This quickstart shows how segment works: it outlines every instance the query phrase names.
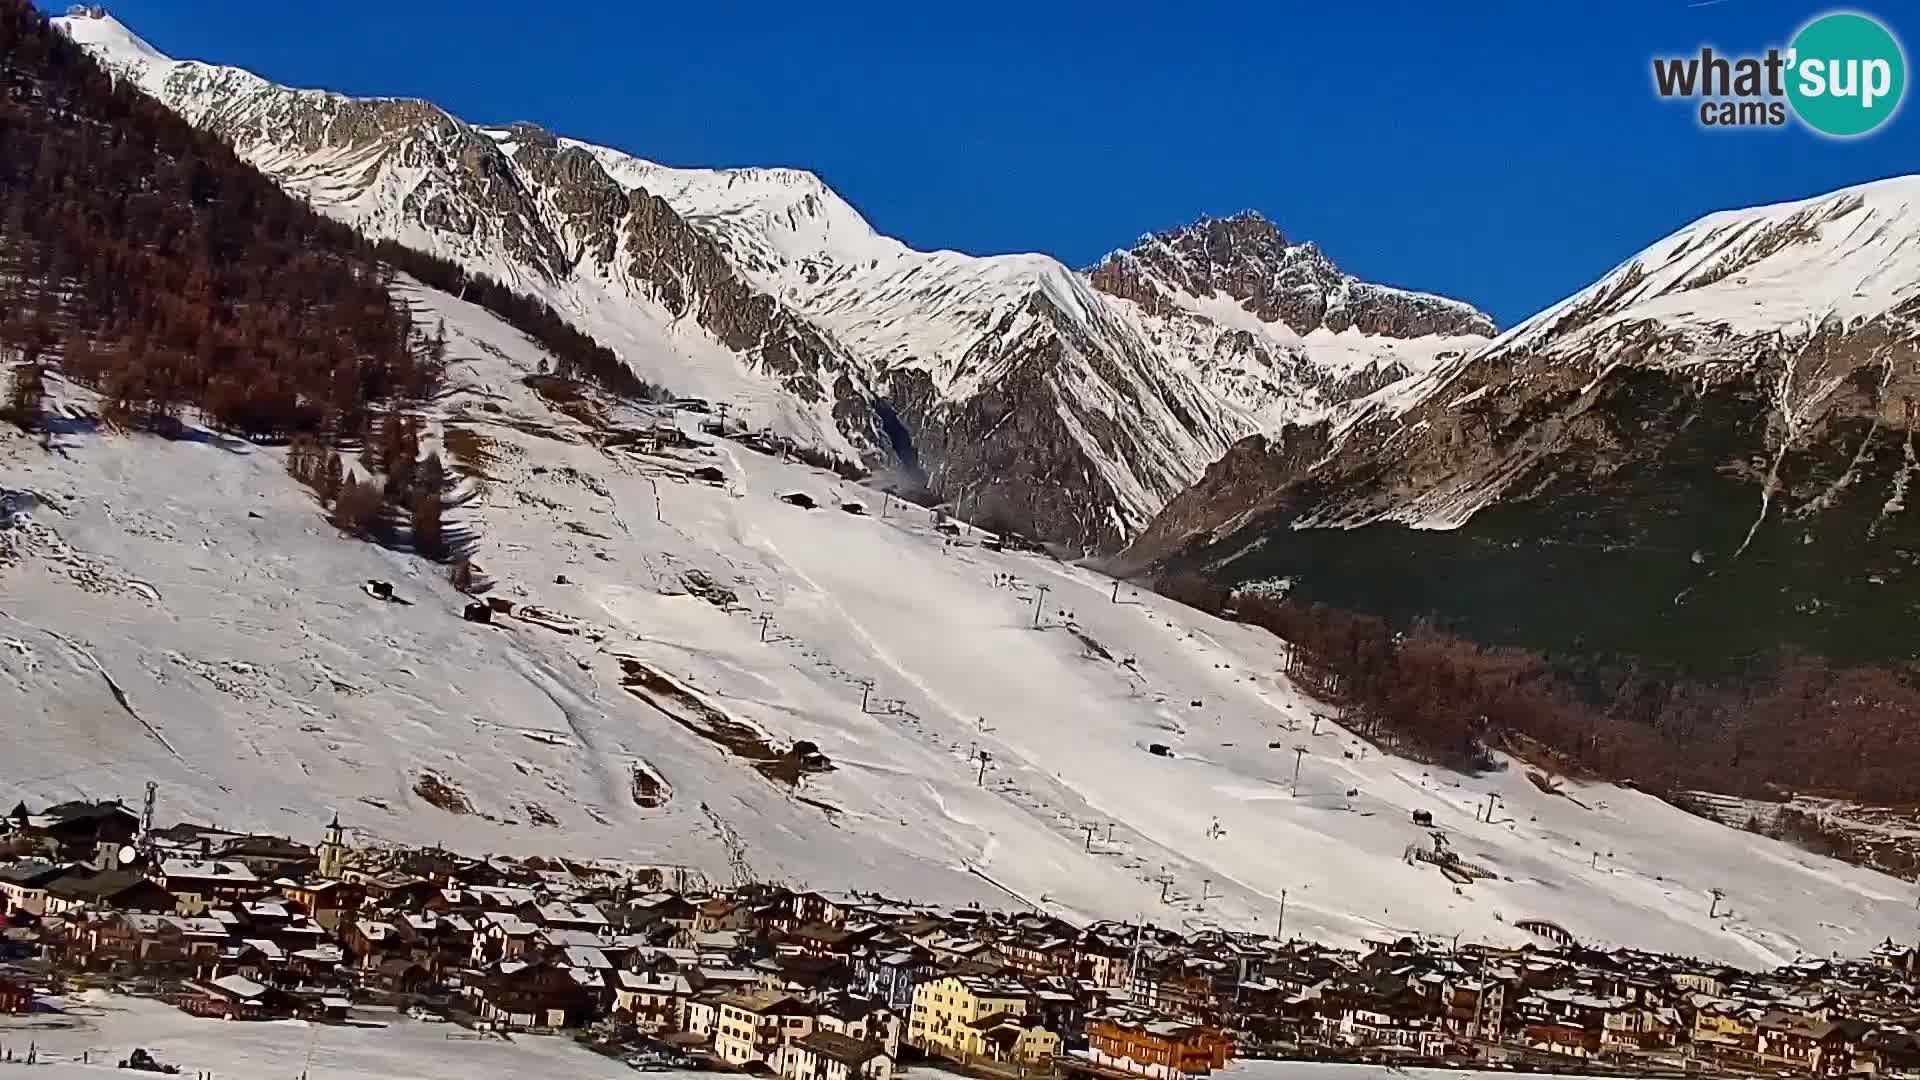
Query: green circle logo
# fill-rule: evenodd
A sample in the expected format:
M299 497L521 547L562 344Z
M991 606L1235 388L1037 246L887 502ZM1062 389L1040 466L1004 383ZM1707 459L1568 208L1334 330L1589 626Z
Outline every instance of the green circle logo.
M1801 29L1790 45L1787 96L1797 116L1813 130L1834 137L1853 137L1875 130L1895 113L1905 90L1906 60L1898 40L1877 19L1844 11L1818 17Z

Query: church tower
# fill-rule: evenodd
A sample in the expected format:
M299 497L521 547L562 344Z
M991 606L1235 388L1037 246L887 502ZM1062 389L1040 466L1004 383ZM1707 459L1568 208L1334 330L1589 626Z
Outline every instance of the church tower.
M322 878L337 879L346 867L349 850L345 840L345 833L336 811L325 831L323 840L318 849L318 873Z

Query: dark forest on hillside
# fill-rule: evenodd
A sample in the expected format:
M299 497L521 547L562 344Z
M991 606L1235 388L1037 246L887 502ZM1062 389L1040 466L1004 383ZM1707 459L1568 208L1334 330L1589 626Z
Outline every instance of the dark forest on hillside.
M1881 802L1920 801L1920 671L1890 666L1839 667L1809 655L1783 651L1755 671L1712 680L1624 658L1546 654L1524 649L1487 647L1420 623L1404 629L1385 619L1275 597L1233 594L1192 575L1161 580L1158 591L1183 603L1268 629L1293 646L1292 677L1346 709L1348 725L1405 753L1464 770L1487 767L1489 749L1517 749L1527 756L1550 756L1564 770L1631 782L1662 795L1696 789L1763 797L1790 791L1824 792Z
M120 88L25 3L3 0L0 17L0 338L22 368L14 378L15 413L29 406L40 364L57 357L67 378L100 391L106 420L126 426L165 426L193 407L214 427L256 437L320 430L358 432L376 402L425 397L435 389L440 373L355 235L289 199L220 144L145 98Z
M549 307L435 258L391 244L373 244L280 191L216 138L195 129L158 103L114 81L23 0L0 0L0 347L14 366L7 405L16 421L31 427L45 363L57 359L66 378L100 391L108 423L164 429L192 408L213 428L257 438L314 433L357 440L374 427L378 405L426 400L439 386L445 347L415 329L389 288L397 271L486 307L553 352L561 375L591 379L623 394L655 395L608 350L565 324Z

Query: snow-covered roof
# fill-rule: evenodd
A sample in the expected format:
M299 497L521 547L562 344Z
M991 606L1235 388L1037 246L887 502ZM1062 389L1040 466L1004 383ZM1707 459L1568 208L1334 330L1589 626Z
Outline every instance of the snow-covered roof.
M232 974L213 980L209 985L242 1000L252 1000L263 995L267 988L263 985L237 974Z
M256 884L259 879L245 864L236 861L214 860L168 859L162 861L161 872L168 881L169 887L173 887L183 879L189 882L207 881L225 884Z
M568 946L563 950L567 963L577 968L600 970L612 970L615 966L600 949L583 946Z

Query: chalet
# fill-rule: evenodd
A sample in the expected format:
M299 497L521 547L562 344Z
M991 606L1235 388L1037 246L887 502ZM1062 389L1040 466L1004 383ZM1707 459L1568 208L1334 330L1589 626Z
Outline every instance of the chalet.
M1588 1060L1598 1055L1601 1048L1601 1032L1599 1028L1586 1026L1574 1021L1557 1019L1541 1019L1525 1023L1522 1028L1522 1041L1527 1048L1538 1053Z
M1738 1056L1752 1054L1756 1047L1756 1024L1761 1010L1741 1002L1696 995L1694 999L1694 1017L1690 1038L1692 1046L1707 1053Z
M362 919L355 922L344 938L346 951L354 967L364 972L378 968L387 959L397 957L408 958L398 929L392 922L376 919Z
M1127 985L1132 951L1129 945L1093 933L1083 934L1074 947L1073 969L1077 977L1104 988L1118 988Z
M309 879L300 883L283 878L273 882L274 886L287 901L307 913L316 922L330 931L339 926L344 916L358 910L363 893L360 886L333 879Z
M613 1011L645 1031L681 1030L685 1009L693 994L693 987L687 977L675 972L645 972L619 971L614 973L611 984L614 992Z
M103 851L109 856L136 836L139 825L138 815L116 801L95 802L75 801L49 807L38 815L30 815L21 831L23 835L52 847L62 858L97 863Z
M609 920L599 908L591 904L559 902L525 904L517 913L527 922L544 927L595 932L612 932Z
M879 1044L891 1058L897 1059L903 1024L903 1016L877 1001L842 995L816 1005L814 1030L836 1033L861 1041Z
M229 938L227 925L215 919L111 911L90 916L69 929L68 953L78 965L98 971L124 964L128 969L153 973L187 973L216 967Z
M791 992L806 992L825 991L844 984L850 969L845 960L832 956L815 956L802 953L782 952L753 962L751 966L759 975L759 985L768 990Z
M344 952L335 944L323 944L289 952L287 966L289 976L302 984L314 984L335 982L338 978L338 970L344 962Z
M372 984L391 993L406 995L419 994L433 983L433 973L424 965L404 955L390 955L381 960L377 966L366 974L366 979Z
M1462 1041L1499 1040L1504 1025L1505 985L1498 980L1484 979L1465 979L1445 985L1441 997L1441 1021L1446 1030Z
M789 895L786 906L789 925L816 923L832 927L842 927L846 925L851 908L848 898L837 894L818 892L799 892Z
M62 915L82 909L109 909L161 913L177 910L177 898L138 872L124 870L92 871L82 868L77 868L47 884L43 911L47 915Z
M564 1028L578 1025L586 1020L592 1004L592 995L575 978L570 970L550 963L509 960L469 980L466 989L470 1010L484 1022L506 1028Z
M475 966L483 966L490 962L517 959L530 950L540 932L540 927L511 912L490 912L480 916L475 922L469 963Z
M285 1019L293 1014L292 999L282 992L234 973L211 981L190 983L185 991L176 996L177 1006L194 1015L232 1020L254 1020Z
M841 926L832 926L820 923L804 923L786 932L783 941L804 954L819 957L847 957L851 951L851 944L856 938L855 933Z
M714 898L705 901L696 906L691 929L694 934L703 934L725 931L747 931L754 925L751 910L745 903L725 898Z
M966 1047L960 1059L964 1062L987 1061L1024 1067L1050 1065L1060 1051L1061 1040L1058 1034L1047 1028L1039 1016L994 1013L967 1024Z
M1351 1046L1373 1046L1400 1047L1421 1057L1437 1057L1444 1052L1448 1040L1443 1026L1432 1018L1427 1001L1412 990L1403 987L1398 990L1357 995L1343 994L1336 1020L1331 1025L1341 1041Z
M22 913L34 916L46 914L47 885L64 877L68 872L69 866L42 862L22 862L0 868L0 898L4 898L4 904L0 906L0 914Z
M933 957L929 951L917 945L908 945L902 948L887 951L869 949L856 953L851 960L852 988L863 997L874 999L897 1011L911 1010L915 986L934 972Z
M788 1044L811 1033L815 1024L812 1009L795 996L766 990L743 994L726 994L718 997L714 1033L714 1053L726 1066L745 1068L756 1061L777 1069L782 1049Z
M1819 1075L1843 1075L1851 1066L1854 1044L1858 1042L1860 1033L1851 1030L1845 1023L1776 1010L1766 1013L1755 1026L1756 1039L1755 1056L1762 1063L1786 1067Z
M1636 1004L1626 1004L1605 1010L1602 1019L1602 1049L1608 1051L1619 1051L1662 1048L1673 1045L1677 1033L1678 1014L1668 1009L1654 1008Z
M1087 1056L1094 1064L1124 1072L1170 1080L1204 1074L1225 1066L1231 1043L1218 1029L1142 1017L1110 1016L1090 1019L1086 1025Z
M463 916L443 915L430 911L401 913L390 920L398 940L394 955L401 955L435 973L447 968L463 966L472 954L472 926Z
M222 843L217 856L220 861L240 863L264 879L301 873L316 866L318 859L313 847L282 837L250 834L231 838Z
M663 944L683 944L696 926L699 913L698 906L675 893L655 893L642 896L623 906L603 912L613 928L623 932L644 934L650 941Z
M1000 941L997 946L1000 956L1012 971L1021 975L1036 977L1072 974L1076 965L1076 950L1071 938L1062 936L1030 937L1022 936Z
M1885 1073L1912 1073L1920 1070L1920 1034L1892 1028L1882 1028L1864 1035L1855 1051L1853 1072L1874 1074Z
M207 860L167 859L162 861L155 879L157 884L175 897L177 914L197 917L219 904L265 895L269 887L243 863Z
M779 1074L789 1080L888 1080L892 1073L893 1057L882 1045L834 1032L822 1030L813 1032L788 1046L781 1060Z
M1725 967L1697 967L1675 971L1670 976L1670 981L1680 991L1708 995L1714 997L1725 997L1737 973Z

